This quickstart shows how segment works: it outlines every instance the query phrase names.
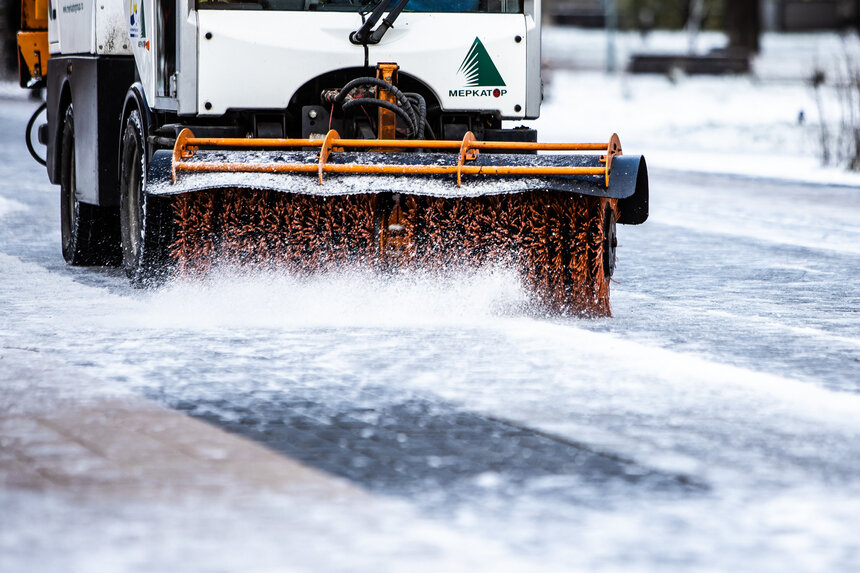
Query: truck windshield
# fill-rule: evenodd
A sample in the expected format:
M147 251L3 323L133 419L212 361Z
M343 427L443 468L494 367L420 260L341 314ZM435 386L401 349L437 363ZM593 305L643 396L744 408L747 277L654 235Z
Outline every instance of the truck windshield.
M362 12L370 12L380 0L197 0L197 9L229 10L319 11ZM405 9L406 12L454 12L477 13L522 13L523 0L410 0Z

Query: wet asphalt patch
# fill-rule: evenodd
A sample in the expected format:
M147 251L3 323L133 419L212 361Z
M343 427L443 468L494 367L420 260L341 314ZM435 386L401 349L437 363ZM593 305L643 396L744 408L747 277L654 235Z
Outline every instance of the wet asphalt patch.
M662 472L587 446L498 419L463 410L452 404L414 396L378 404L331 405L287 395L276 398L270 395L265 399L250 398L169 402L170 406L228 431L249 438L287 456L334 475L343 477L376 493L407 498L421 505L424 500L435 509L450 507L484 496L505 497L527 494L553 497L563 503L603 506L618 494L669 495L688 495L707 492L708 486L688 476Z

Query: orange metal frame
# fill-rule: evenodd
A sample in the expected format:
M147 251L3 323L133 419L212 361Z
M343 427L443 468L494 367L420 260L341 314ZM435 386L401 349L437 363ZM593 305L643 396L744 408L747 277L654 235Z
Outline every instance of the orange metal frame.
M397 118L395 113L382 107L378 107L378 139L395 139L396 135ZM377 78L389 83L393 85L397 85L397 73L400 67L395 63L380 63L377 67ZM392 103L396 103L396 99L387 89L380 87L377 94L378 98Z
M604 176L608 188L611 166L613 157L622 153L619 137L613 134L608 143L546 143L477 141L472 133L468 132L462 141L448 140L439 141L378 139L342 139L335 130L330 130L324 139L196 138L189 129L183 129L177 138L173 151L172 174L174 183L179 172L312 173L317 173L321 185L326 173L418 175L456 175L458 187L462 184L462 175L547 175L577 175ZM602 167L497 166L480 166L467 164L476 159L481 150L510 151L603 151L600 160ZM335 164L327 163L332 153L341 152L347 149L362 149L374 151L416 149L431 151L459 151L457 165L391 165ZM196 162L188 162L200 148L269 149L300 148L319 148L318 164L274 163Z
M48 31L20 31L17 35L17 40L19 52L27 69L25 74L25 70L19 70L19 77L24 78L28 77L38 80L42 78L46 69L46 63L50 56L49 51ZM19 65L23 64L19 60ZM26 85L21 87L30 87Z
M24 0L21 4L21 29L17 35L17 43L20 55L19 62L19 79L22 87L31 87L38 85L38 81L43 77L46 67L46 63L50 56L47 27L48 27L48 0Z
M48 0L23 0L21 3L21 29L26 31L29 30L46 30L48 26L48 16L49 4Z

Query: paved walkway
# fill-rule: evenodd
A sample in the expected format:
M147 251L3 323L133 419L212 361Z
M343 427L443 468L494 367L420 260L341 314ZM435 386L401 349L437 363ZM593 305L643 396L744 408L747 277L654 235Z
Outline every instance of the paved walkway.
M81 372L26 349L0 348L0 486L33 490L65 490L80 495L92 494L164 498L168 495L195 492L244 494L263 491L302 491L304 495L312 493L328 498L367 495L348 484L270 451L263 447L119 389L107 389Z
M202 572L375 571L527 571L531 567L493 540L464 534L417 514L408 504L372 494L344 480L311 468L250 441L191 418L88 376L85 368L66 365L32 349L17 348L0 338L0 569L1 573Z

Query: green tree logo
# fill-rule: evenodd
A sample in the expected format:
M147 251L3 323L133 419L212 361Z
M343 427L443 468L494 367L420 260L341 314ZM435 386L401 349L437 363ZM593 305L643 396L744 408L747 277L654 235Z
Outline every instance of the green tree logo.
M459 68L458 73L463 73L466 80L465 87L487 86L506 86L504 81L482 42L476 37L470 49Z

